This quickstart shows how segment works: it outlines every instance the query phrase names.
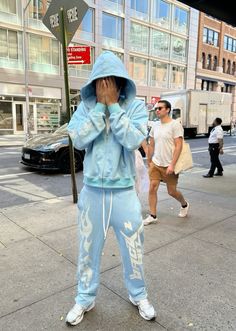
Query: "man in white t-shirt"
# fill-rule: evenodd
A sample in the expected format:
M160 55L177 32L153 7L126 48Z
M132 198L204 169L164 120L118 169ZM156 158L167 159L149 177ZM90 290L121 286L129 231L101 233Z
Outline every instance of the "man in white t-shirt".
M209 151L211 162L211 166L209 172L205 175L202 176L205 178L211 178L214 176L223 176L223 168L219 159L219 154L223 154L223 130L221 126L222 120L221 118L216 118L213 123L213 128L210 133L209 140L208 138L209 147ZM216 168L217 168L217 172L214 174Z
M148 160L150 184L149 193L149 201L150 213L146 219L144 219L144 225L148 225L152 223L156 223L158 221L157 216L157 192L161 181L165 182L167 187L168 193L170 195L180 202L181 206L179 217L186 217L189 209L189 203L184 198L181 192L177 190L178 176L174 173L174 169L182 149L183 139L183 129L180 121L174 120L169 116L171 109L171 104L165 100L160 100L156 106L157 115L160 120L154 124L150 132L150 143L148 147Z

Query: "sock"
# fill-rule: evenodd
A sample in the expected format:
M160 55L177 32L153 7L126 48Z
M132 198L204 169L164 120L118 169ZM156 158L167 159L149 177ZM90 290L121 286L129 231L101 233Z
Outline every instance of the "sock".
M154 218L155 220L157 216L152 214L149 215Z
M182 205L182 208L186 208L188 206L187 202L185 205Z

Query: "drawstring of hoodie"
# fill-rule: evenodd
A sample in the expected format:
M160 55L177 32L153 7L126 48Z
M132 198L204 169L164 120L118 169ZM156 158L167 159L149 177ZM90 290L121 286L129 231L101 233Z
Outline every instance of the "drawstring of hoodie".
M107 225L105 219L105 190L103 190L103 206L102 213L103 223L104 239L105 240L106 238L110 223L111 214L112 210L113 196L112 191L110 194L110 201L109 212L107 221Z

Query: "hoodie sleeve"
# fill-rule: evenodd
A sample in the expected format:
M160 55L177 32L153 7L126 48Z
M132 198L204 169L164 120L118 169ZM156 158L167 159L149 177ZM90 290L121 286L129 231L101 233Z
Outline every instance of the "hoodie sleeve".
M106 106L101 103L97 103L95 107L88 112L85 108L83 104L80 105L78 109L73 115L68 125L67 129L70 136L72 140L74 147L80 150L87 148L89 144L95 140L100 133L104 130L105 126L105 112Z
M127 116L125 111L120 107L118 103L117 103L107 107L109 108L110 116L111 129L116 138L122 146L129 150L135 150L139 147L146 137L147 133L147 115L144 103L140 103L135 109L132 113L131 117Z

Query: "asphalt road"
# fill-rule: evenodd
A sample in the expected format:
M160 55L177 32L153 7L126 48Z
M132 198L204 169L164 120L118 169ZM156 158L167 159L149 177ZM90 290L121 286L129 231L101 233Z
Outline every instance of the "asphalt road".
M55 198L56 197L66 196L71 194L71 180L69 175L64 175L57 172L40 172L27 168L20 164L21 152L21 147L0 147L0 208L4 208L29 202ZM209 157L207 147L207 137L199 137L194 139L189 139L186 141L190 144L193 155L194 165L197 171L203 171L209 167ZM221 157L223 165L227 165L236 163L236 136L225 136L224 143L225 154ZM77 173L77 183L78 191L80 191L82 187L82 173Z

